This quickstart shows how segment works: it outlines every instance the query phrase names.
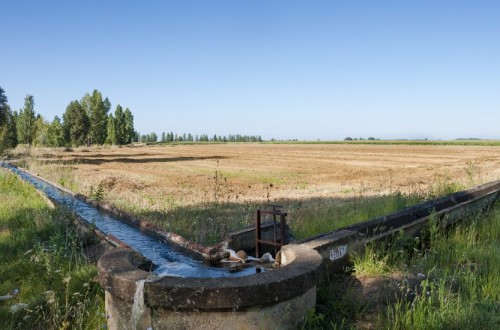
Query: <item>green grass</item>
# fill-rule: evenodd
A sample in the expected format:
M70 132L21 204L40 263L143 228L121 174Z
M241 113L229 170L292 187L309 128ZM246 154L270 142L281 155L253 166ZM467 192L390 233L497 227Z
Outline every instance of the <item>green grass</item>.
M284 202L285 208L290 215L288 222L296 239L302 239L307 238L321 233L325 233L343 227L397 211L406 207L414 205L424 200L427 196L418 192L403 194L398 192L390 195L366 197L361 196L345 198L319 199L313 199L306 201L296 201Z
M318 290L318 304L315 310L310 313L303 325L303 329L346 329L357 328L362 320L369 319L371 326L380 329L498 329L500 324L500 203L492 210L462 222L449 231L444 231L433 224L421 237L411 238L401 236L395 240L392 246L381 246L369 245L366 254L354 258L354 274L344 276L341 281L331 281L320 286ZM368 276L381 279L388 278L390 274L402 279L400 283L405 285L391 293L393 297L392 301L382 301L377 304L387 306L379 309L378 314L370 314L364 299L357 299L350 291L358 276ZM416 285L407 279L421 277Z
M498 328L500 324L500 208L498 204L495 209L488 214L477 216L468 223L461 223L450 235L435 234L431 236L428 249L413 257L409 262L408 269L427 275L425 279L420 286L427 288L424 294L419 295L410 303L401 299L384 314L380 314L380 325L385 328L396 329L410 328L417 329L490 329Z
M424 200L427 196L418 193L406 194L397 193L391 195L367 197L362 196L341 198L316 198L305 200L286 199L270 200L269 203L282 205L288 214L287 223L296 239L304 239L318 234L332 231L336 229L396 211L405 207L413 205ZM213 244L224 238L226 232L254 223L256 209L265 209L265 203L246 202L242 203L225 202L222 198L220 202L208 202L198 205L178 206L166 212L152 211L145 208L130 209L130 205L117 205L153 223L160 225L168 231L175 232L191 240L204 244Z
M78 234L71 217L66 211L49 208L32 186L25 183L12 174L0 169L0 295L5 295L16 289L20 292L12 298L0 301L0 312L1 328L9 329L96 329L105 324L103 291L96 281L97 270L95 266L87 263L82 252L82 247L85 242Z
M373 246L367 246L363 254L355 255L353 256L352 261L355 264L352 268L356 275L361 276L382 276L387 275L394 271L394 269L389 262L390 254L385 253L384 249L377 249Z

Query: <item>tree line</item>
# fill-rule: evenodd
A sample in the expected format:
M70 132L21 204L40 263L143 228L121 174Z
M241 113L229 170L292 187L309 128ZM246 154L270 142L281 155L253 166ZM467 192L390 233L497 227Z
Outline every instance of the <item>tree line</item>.
M35 111L35 100L33 95L26 95L23 107L18 111L12 111L4 91L0 86L0 153L9 148L14 148L19 144L26 144L30 146L67 147L71 146L111 144L116 145L123 145L135 142L153 143L159 140L156 133L141 135L134 128L134 117L128 107L124 109L119 103L116 107L114 113L110 113L111 103L107 97L103 98L102 93L95 89L91 94L87 93L79 100L74 100L69 103L61 118L57 116L50 122ZM261 135L216 135L199 134L194 135L190 133L176 134L172 132L162 132L160 142L263 142Z
M162 132L160 142L220 142L263 142L261 136L257 135L239 135L241 134L223 136L215 134L212 137L206 134L194 135L190 133L176 134L172 132L168 133ZM144 135L139 138L143 142L152 142L147 140L151 137L148 135ZM157 139L157 135L153 133L155 138L155 142Z
M380 140L379 138L369 137L366 139L362 137L357 138L353 138L348 136L349 137L344 138L344 141L359 141L357 140L362 141L367 140L371 141L376 140Z
M18 111L13 111L10 107L4 90L0 87L0 152L8 148L14 148L19 144L55 147L89 145L102 145L106 143L118 145L128 144L137 140L138 133L134 130L133 115L127 107L124 111L121 105L117 104L114 114L110 113L111 103L107 97L103 99L102 93L98 90L85 94L81 100L75 100L70 102L62 116L62 121L57 115L50 123L41 115L35 113L35 103L33 95L26 95L23 107Z

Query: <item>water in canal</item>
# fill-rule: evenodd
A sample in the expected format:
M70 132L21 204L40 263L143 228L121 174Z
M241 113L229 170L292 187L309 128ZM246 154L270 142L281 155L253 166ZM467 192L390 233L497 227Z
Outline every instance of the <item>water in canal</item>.
M95 208L89 204L80 200L48 183L25 172L5 162L0 162L0 166L7 168L19 176L19 177L47 195L51 200L60 205L65 206L86 222L93 225L104 233L113 235L154 263L156 267L153 273L159 276L204 277L219 277L242 276L255 273L255 267L250 267L246 268L238 272L232 273L224 268L211 267L203 262L192 258L176 250L170 245L146 234L134 227L124 222L117 218Z

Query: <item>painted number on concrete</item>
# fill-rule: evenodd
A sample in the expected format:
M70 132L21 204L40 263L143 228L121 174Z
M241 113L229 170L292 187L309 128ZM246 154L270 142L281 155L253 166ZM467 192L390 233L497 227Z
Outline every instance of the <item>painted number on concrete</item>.
M334 248L331 250L330 251L329 259L333 261L341 258L346 255L347 249L347 245L341 245L343 246L338 246Z

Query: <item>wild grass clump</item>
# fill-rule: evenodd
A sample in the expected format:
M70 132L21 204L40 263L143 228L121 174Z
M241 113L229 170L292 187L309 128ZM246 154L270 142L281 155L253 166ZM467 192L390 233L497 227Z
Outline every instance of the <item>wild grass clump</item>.
M0 296L11 296L0 302L0 320L4 329L95 329L106 323L103 313L104 307L103 291L96 282L97 270L95 266L87 262L82 252L84 241L80 237L69 213L63 210L49 208L32 187L6 171L0 169Z
M342 198L320 199L312 199L306 202L289 202L285 209L291 214L288 222L296 238L299 239L310 237L318 234L332 231L336 229L388 214L404 208L415 205L424 200L429 196L421 192L415 191L416 192L406 193L397 192L392 194L380 196L359 196Z
M354 265L351 269L358 276L381 276L389 274L394 270L390 262L390 254L386 253L383 249L379 249L373 244L368 245L364 252L353 256L352 261Z
M402 235L396 237L390 245L369 245L365 253L353 258L352 274L344 276L343 281L323 283L318 290L318 304L315 310L308 315L303 325L303 329L332 329L364 327L386 329L497 329L500 321L500 203L490 211L465 220L451 228L443 228L431 217L429 227L418 237L409 237ZM351 284L361 277L370 277L373 281L383 279L382 283L392 282L393 289L383 285L372 291L385 292L386 300L380 300L369 309L364 298L359 299L359 291L364 292L364 287L353 293L348 291L356 287Z
M379 322L381 326L392 329L412 328L417 329L489 329L498 328L500 322L500 207L498 204L492 212L475 217L468 223L463 223L456 227L453 232L448 235L435 235L431 237L428 250L421 254L413 257L408 266L409 269L425 274L426 278L420 285L423 289L421 294L416 295L413 301L400 300L384 314L380 315Z

